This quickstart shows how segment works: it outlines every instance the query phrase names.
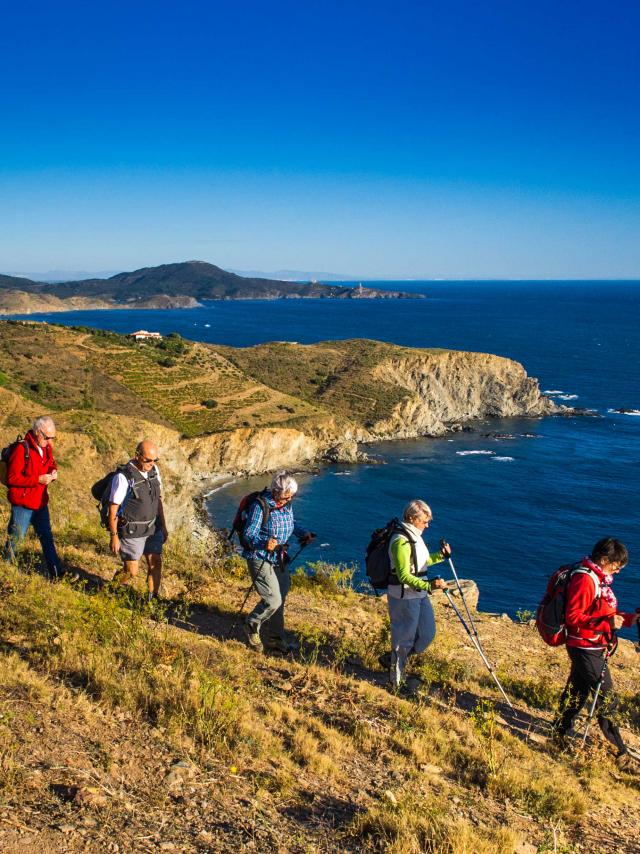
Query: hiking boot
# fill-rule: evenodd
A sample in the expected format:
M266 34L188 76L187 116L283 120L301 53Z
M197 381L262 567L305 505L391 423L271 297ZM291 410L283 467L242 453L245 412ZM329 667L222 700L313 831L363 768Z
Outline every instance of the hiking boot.
M286 654L299 650L299 645L298 643L283 638L275 637L267 640L265 646L268 651L282 654Z
M391 666L391 652L386 652L378 657L378 662L382 670L389 671Z
M636 748L626 747L617 757L617 764L619 769L623 771L634 772L640 772L640 753Z
M263 646L258 627L253 624L246 622L244 622L242 627L249 646L257 651L263 651Z

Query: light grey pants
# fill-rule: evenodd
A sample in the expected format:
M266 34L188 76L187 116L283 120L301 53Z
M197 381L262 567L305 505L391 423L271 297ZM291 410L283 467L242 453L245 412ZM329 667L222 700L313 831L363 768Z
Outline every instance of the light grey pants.
M393 687L398 687L404 681L404 672L409 655L423 652L434 640L436 633L435 615L429 597L419 598L395 598L388 596L388 605L391 627L391 657L390 680Z
M265 626L266 640L277 639L285 640L284 629L284 603L291 584L289 573L286 569L282 570L268 562L257 558L247 559L247 564L255 588L262 599L249 614L247 618L247 624L253 627L259 632L261 627Z

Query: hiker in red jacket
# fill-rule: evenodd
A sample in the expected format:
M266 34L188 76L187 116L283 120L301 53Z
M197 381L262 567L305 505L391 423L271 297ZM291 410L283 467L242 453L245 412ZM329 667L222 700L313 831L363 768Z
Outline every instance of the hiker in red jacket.
M16 443L8 462L7 471L8 499L11 505L11 513L3 556L5 560L15 560L18 547L26 535L28 528L32 525L40 541L50 577L57 578L60 571L60 564L52 535L48 505L48 485L57 479L58 473L52 450L52 443L56 436L55 424L51 416L41 416L35 420L23 441Z
M617 703L609 670L605 665L607 649L615 648L617 641L615 631L623 626L632 626L637 620L637 615L619 611L616 598L611 587L615 575L628 563L628 550L619 540L610 537L599 540L595 545L590 557L585 557L581 563L582 570L572 576L566 591L565 622L567 629L567 649L571 662L571 669L568 681L560 700L560 711L553 725L555 736L561 740L568 733L574 720L584 705L591 692L595 690L605 669L596 709L598 722L605 737L617 750L617 756L639 758L625 744L617 726L611 718L615 714Z

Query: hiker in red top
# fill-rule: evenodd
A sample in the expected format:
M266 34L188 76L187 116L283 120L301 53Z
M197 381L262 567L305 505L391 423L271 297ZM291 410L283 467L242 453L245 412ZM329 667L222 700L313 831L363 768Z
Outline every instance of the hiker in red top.
M591 692L595 692L601 679L602 683L596 706L598 723L605 737L617 750L617 757L640 758L625 745L617 726L612 720L617 707L617 700L613 692L612 679L607 665L607 651L614 649L617 642L615 631L624 626L632 626L637 620L637 615L621 612L611 587L615 575L628 563L628 551L620 541L609 537L596 542L590 557L583 558L581 566L585 570L574 574L568 584L566 593L565 622L567 630L567 649L571 662L571 669L568 681L560 700L560 711L553 725L556 738L563 740Z
M33 526L40 541L50 577L57 578L60 571L60 565L52 534L48 505L48 485L57 479L58 473L52 450L52 443L56 436L55 422L48 416L41 416L35 420L31 429L22 441L16 443L8 460L7 473L8 499L11 505L11 513L8 529L8 535L3 554L5 560L15 560L18 547L25 538L29 525Z

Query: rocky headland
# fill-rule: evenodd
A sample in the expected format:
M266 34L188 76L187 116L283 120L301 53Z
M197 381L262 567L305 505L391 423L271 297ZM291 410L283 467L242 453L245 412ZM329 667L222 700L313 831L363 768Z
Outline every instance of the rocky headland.
M356 463L366 459L358 445L386 439L441 435L487 417L548 416L567 411L540 393L537 383L518 362L486 354L405 348L366 340L324 342L316 345L270 344L241 349L200 344L172 336L155 343L136 344L122 336L89 329L80 330L26 322L0 322L0 439L12 438L35 414L50 410L60 424L61 452L81 459L85 478L96 477L108 466L123 459L144 435L154 436L161 447L169 513L175 520L193 516L193 500L220 478L263 473L282 467L299 468L327 460ZM55 374L44 367L55 359Z
M19 314L97 309L140 308L196 308L205 300L301 299L306 298L341 299L423 299L424 295L359 286L332 285L315 282L297 282L245 277L226 271L214 265L197 260L146 268L118 274L106 279L90 279L47 283L14 276L0 275L0 314Z

